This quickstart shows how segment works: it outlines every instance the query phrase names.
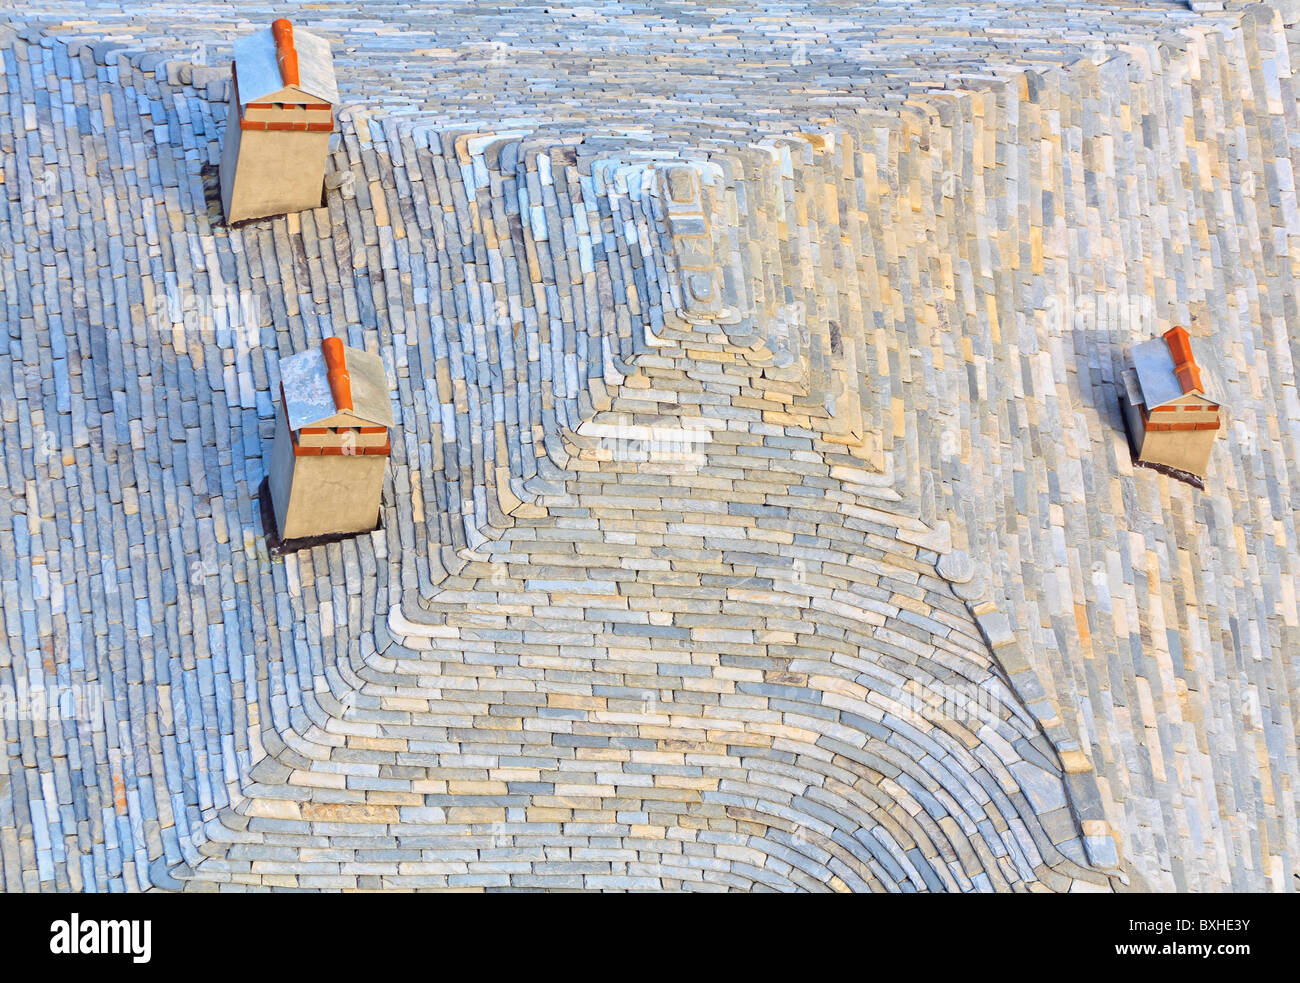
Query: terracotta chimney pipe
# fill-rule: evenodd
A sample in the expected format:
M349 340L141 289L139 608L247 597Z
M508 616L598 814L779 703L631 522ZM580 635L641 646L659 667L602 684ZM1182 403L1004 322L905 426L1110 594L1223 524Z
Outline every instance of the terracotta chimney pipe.
M340 411L350 411L354 410L349 374L347 370L343 342L339 337L330 337L322 340L322 351L326 365L328 379L336 409Z
M1191 349L1188 332L1182 326L1176 326L1164 334L1174 363L1176 375L1185 394L1194 390L1204 392L1200 373Z
M272 30L282 82L286 86L296 86L300 84L297 52L294 44L292 23L287 19L281 18L273 21Z

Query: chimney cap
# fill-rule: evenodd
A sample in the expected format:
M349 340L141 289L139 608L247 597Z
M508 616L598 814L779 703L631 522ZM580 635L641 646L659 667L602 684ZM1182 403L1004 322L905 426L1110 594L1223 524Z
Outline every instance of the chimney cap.
M315 426L393 426L394 420L391 403L391 392L382 359L378 355L347 346L338 338L326 338L320 345L281 359L279 363L281 390L290 429Z
M1184 327L1178 326L1161 335L1136 345L1132 349L1133 366L1144 403L1148 410L1171 403L1191 394L1209 404L1221 405L1216 397L1217 388L1206 384L1216 378L1196 357L1200 342L1190 337Z
M338 105L339 97L329 42L316 34L297 28L287 18L279 18L269 27L237 38L234 43L234 69L241 112L251 102L276 102Z

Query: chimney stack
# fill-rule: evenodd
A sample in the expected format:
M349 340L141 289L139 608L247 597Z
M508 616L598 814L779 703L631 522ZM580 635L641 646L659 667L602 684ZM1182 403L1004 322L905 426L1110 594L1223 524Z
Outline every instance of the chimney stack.
M390 449L388 429L393 423L389 385L380 357L345 345L339 338L326 338L320 347L280 359L280 398L268 480L281 541L368 532L377 526L383 480Z
M227 221L231 223L319 207L322 202L325 169L338 95L329 44L321 37L294 28L290 21L281 17L268 28L235 41L232 93L228 123L223 139L220 173L223 205Z
M1133 348L1133 367L1124 372L1124 391L1121 397L1126 422L1138 463L1161 465L1202 478L1206 475L1214 442L1222 425L1221 405L1211 393L1194 349L1194 344L1185 328L1176 326L1160 337L1139 344Z

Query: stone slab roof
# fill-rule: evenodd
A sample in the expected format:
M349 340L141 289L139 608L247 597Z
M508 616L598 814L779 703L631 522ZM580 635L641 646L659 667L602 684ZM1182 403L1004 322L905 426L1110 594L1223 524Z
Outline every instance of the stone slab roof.
M1300 441L1294 37L1259 5L1200 15L1177 3L795 4L711 11L696 4L372 5L357 11L244 3L12 10L0 56L0 370L14 399L0 411L0 683L29 695L0 715L0 884L7 890L928 890L1293 889L1297 854L1297 498ZM277 360L340 334L381 361L396 390L382 529L282 558L266 554L257 495L275 422ZM230 41L285 12L332 43L341 95L324 207L228 230L211 196L229 95ZM1118 409L1129 347L1178 323L1193 326L1233 408L1203 493L1131 464ZM681 166L699 176L707 242L688 242L651 189ZM736 319L697 317L682 301L684 256L708 272ZM38 685L61 709L40 713L29 693Z

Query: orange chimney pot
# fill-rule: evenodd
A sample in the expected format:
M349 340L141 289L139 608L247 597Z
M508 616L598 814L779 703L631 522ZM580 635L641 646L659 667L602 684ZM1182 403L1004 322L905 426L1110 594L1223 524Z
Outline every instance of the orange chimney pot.
M277 60L281 73L282 83L287 86L298 86L300 82L297 53L294 44L292 24L287 18L280 18L273 22L272 31L277 53Z
M343 342L339 337L332 337L322 340L322 351L326 365L328 379L336 409L340 411L350 411L354 410L349 374L347 370Z
M1204 392L1202 380L1190 344L1188 332L1181 326L1176 326L1164 334L1175 368L1175 372L1178 378L1184 394L1194 390Z

